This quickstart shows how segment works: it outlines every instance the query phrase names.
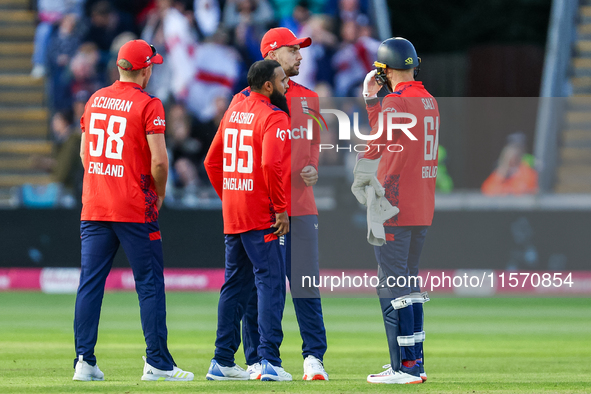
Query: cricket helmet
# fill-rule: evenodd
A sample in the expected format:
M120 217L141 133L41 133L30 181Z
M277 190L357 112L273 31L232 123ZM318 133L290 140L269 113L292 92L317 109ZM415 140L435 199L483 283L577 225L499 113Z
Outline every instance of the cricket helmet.
M376 78L380 84L385 84L385 71L386 67L399 70L415 68L415 77L418 75L419 67L421 60L417 55L415 48L411 42L401 37L396 37L385 40L381 43L377 52L377 61L373 63L377 70Z

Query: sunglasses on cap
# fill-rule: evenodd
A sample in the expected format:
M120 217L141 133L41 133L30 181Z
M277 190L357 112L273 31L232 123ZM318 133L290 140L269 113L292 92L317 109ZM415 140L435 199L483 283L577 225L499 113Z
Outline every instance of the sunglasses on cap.
M156 47L155 49L154 45L150 45L151 51L152 49L152 55L144 62L146 63L150 62L152 58L154 58L157 54Z

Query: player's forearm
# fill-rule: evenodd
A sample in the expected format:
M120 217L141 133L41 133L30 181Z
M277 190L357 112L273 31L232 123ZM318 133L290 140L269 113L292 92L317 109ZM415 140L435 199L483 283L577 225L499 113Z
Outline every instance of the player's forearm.
M164 198L166 191L166 186L168 174L168 161L153 160L151 166L151 171L155 186L156 192L158 196Z
M80 158L83 166L84 168L85 152L85 133L82 133L81 137L80 150Z
M313 167L317 170L318 170L319 160L319 154L320 150L319 143L312 142L314 143L311 144L310 159L308 165L314 166Z

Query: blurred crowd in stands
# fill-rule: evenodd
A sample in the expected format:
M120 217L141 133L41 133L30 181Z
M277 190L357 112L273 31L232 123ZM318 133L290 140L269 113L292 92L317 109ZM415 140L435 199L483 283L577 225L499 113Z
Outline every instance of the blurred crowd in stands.
M360 86L367 72L371 70L380 41L376 39L368 0L68 0L61 1L37 0L38 25L35 36L32 76L36 78L46 77L48 105L53 117L52 125L54 138L61 151L79 149L72 140L79 140L79 120L87 100L97 89L111 84L119 77L115 62L119 48L130 39L141 38L154 45L164 59L164 64L155 67L147 91L161 99L167 112L167 142L171 162L170 181L171 198L188 199L212 195L203 166L203 160L221 119L233 95L245 87L247 70L253 62L261 59L260 40L269 28L281 26L290 28L297 36L312 37L312 46L302 50L301 73L293 80L318 92L321 97L348 97L360 95ZM71 173L81 170L73 152L61 152L62 160L70 164L58 164L39 158L40 167L53 169L71 165Z

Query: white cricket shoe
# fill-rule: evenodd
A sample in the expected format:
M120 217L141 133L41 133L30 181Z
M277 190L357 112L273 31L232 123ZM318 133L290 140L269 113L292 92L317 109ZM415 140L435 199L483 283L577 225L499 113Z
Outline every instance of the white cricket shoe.
M250 380L260 380L261 378L262 367L260 363L256 363L248 366L246 370L250 375Z
M75 369L75 373L72 380L79 381L104 381L104 374L99 368L96 364L92 366L83 360L83 356L79 354L79 359L76 365Z
M141 356L145 362L142 379L140 380L147 381L192 381L194 378L194 374L188 371L184 371L178 367L174 366L172 370L167 371L158 369L148 364L145 356Z
M397 384L413 384L422 383L423 381L420 377L416 377L412 375L402 372L398 371L394 371L389 364L383 366L383 368L387 368L386 370L378 374L374 374L368 375L367 380L368 383L374 383Z
M282 367L274 366L266 360L261 361L262 368L261 377L261 381L292 381L292 375L284 370Z
M206 378L208 380L249 380L251 375L246 371L242 368L236 364L231 367L225 367L221 365L214 359L212 359Z
M323 380L328 381L329 379L328 375L325 370L321 361L317 358L311 355L309 355L304 361L303 365L304 371L303 380Z

